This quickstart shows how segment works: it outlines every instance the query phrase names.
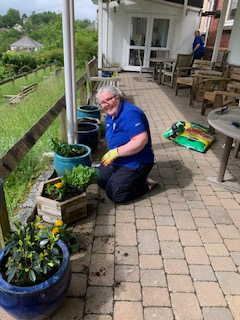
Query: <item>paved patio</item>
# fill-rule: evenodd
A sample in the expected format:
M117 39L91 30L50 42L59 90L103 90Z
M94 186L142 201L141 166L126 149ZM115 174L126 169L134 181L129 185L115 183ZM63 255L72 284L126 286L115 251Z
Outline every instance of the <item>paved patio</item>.
M151 175L159 182L158 186L145 196L125 205L116 205L107 199L104 193L95 186L89 189L90 204L88 217L73 228L82 241L82 251L72 257L72 266L73 272L71 285L67 296L60 308L48 320L201 320L225 320L240 319L240 193L235 193L208 182L207 177L217 175L224 144L224 136L216 132L216 141L205 154L185 149L162 136L165 130L178 120L193 121L207 126L207 116L200 116L200 102L195 103L193 108L188 105L189 99L187 91L181 90L178 96L174 97L174 90L166 86L160 86L150 81L138 81L138 73L121 73L121 87L134 102L146 112L150 125L156 162ZM240 154L236 160L231 154L224 179L236 179L240 182ZM0 320L14 319L0 309Z

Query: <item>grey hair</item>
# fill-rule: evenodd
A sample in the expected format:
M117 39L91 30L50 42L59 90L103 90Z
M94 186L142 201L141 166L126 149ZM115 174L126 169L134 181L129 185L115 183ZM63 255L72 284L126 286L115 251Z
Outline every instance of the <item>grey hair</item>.
M123 100L125 100L125 95L123 91L119 88L114 86L108 85L104 86L103 86L97 91L96 98L96 99L99 104L100 100L100 97L99 99L100 94L102 94L104 92L108 92L112 94L114 96L118 97Z

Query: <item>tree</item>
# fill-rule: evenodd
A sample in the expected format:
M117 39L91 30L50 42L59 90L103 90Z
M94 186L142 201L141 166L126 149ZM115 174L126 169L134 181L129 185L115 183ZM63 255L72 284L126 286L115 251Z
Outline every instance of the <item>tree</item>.
M8 8L7 14L4 16L2 16L2 22L4 27L13 27L16 23L20 24L22 23L22 19L21 21L19 10L14 9L10 8L9 10Z

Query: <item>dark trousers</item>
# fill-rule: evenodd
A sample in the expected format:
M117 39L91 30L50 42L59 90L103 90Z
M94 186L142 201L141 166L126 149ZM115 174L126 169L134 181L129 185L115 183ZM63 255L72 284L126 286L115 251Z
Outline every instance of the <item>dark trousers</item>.
M117 203L127 202L136 198L146 193L149 189L146 183L146 179L154 164L147 165L142 163L138 169L132 169L124 167L112 166L113 165L105 166L101 165L99 169L100 171L98 182L98 184L101 188L105 189L107 196L113 201Z

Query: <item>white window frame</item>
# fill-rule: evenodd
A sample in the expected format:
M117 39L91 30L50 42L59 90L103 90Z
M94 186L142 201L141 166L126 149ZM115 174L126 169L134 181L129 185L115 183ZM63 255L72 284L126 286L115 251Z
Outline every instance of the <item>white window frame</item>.
M229 14L232 6L233 1L234 3L235 1L236 5L237 8L238 0L229 0L228 7L226 15L226 19L224 25L225 26L233 26L234 20L235 19L228 19Z

